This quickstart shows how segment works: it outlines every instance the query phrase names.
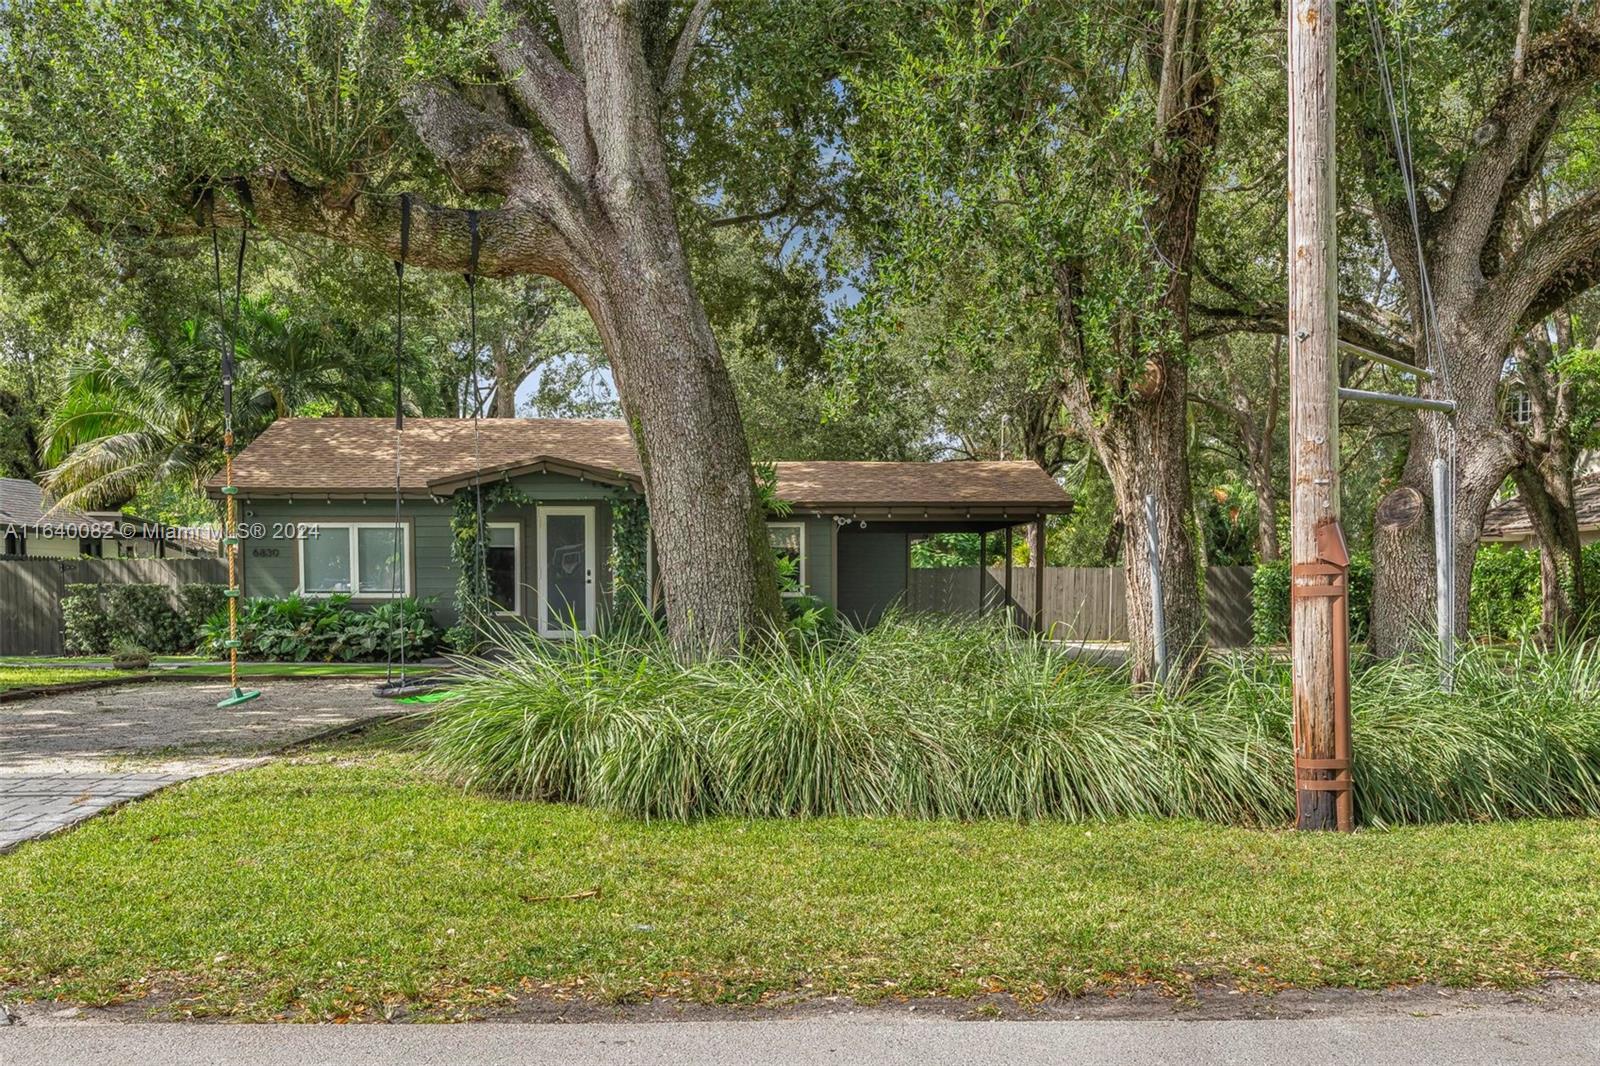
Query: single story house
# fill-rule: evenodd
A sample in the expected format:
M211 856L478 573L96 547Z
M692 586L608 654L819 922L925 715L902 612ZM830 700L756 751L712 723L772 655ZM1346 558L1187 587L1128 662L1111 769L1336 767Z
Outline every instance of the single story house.
M1505 543L1533 550L1538 549L1538 541L1523 501L1517 496L1491 509L1486 515L1482 537L1485 542ZM1586 545L1600 540L1600 472L1595 472L1574 480L1574 503L1578 521L1581 543Z
M114 511L81 511L59 507L39 485L28 479L0 478L0 557L69 559L90 558L149 558L217 556L220 534L206 530L172 526Z
M407 420L399 443L400 545L396 553L396 431L390 418L284 418L274 423L236 456L233 472L240 509L242 584L246 597L348 594L357 602L376 602L402 595L434 597L439 622L454 620L457 566L451 558L453 497L459 492L508 480L529 503L497 506L487 516L490 595L506 614L524 618L549 637L577 629L593 633L610 608L611 504L620 497L642 498L642 469L625 423L619 420L484 419L415 418ZM1072 501L1056 481L1031 462L778 462L776 494L792 508L768 521L774 549L796 561L800 588L860 624L870 624L907 591L912 539L934 532L990 532L1037 522L1071 509ZM650 584L670 583L671 575L654 574ZM209 487L220 499L220 476Z

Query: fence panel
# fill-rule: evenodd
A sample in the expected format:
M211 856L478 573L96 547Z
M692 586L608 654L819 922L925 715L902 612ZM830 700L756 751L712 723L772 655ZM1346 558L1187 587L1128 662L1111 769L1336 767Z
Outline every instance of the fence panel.
M1044 578L1044 620L1055 640L1124 641L1128 639L1124 574L1120 568L1048 567ZM981 601L985 613L997 610L1004 599L1004 567L956 567L948 568L912 568L906 605L910 611L972 617L977 613ZM1251 641L1251 567L1208 567L1206 607L1213 645L1228 647L1247 646ZM1034 614L1034 576L1033 567L1013 567L1011 602L1026 619Z
M174 588L187 583L225 584L227 564L219 559L91 559L69 560L40 558L0 560L0 655L60 655L65 653L63 628L62 603L68 584L159 584Z
M1248 647L1253 641L1253 611L1252 588L1254 566L1210 566L1207 572L1207 615L1212 645L1224 647Z

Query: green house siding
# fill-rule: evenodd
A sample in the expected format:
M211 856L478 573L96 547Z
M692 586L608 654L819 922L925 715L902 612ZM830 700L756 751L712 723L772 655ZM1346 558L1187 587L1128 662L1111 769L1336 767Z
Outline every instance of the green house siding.
M240 529L250 535L241 543L242 583L246 597L283 597L299 591L300 541L324 523L391 523L395 514L394 501L375 496L362 499L309 497L301 498L242 498ZM517 488L535 502L528 505L502 505L485 512L486 522L514 522L519 525L521 549L522 616L532 622L537 613L538 505L591 505L595 508L596 589L597 609L602 619L609 613L613 579L610 562L612 502L623 490L554 474L536 474L513 479ZM409 563L412 594L435 600L435 616L441 625L453 624L457 615L455 596L458 569L451 555L451 500L407 498L400 505L400 520L409 528L413 551ZM808 594L830 604L840 603L836 545L837 528L832 518L796 515L774 521L802 522L805 529L806 581ZM887 566L903 568L903 558Z
M840 613L857 625L873 625L893 605L904 597L907 591L909 539L906 533L845 528L839 536L838 565L840 592L836 605Z
M788 521L803 521L805 528L806 566L806 581L808 594L831 605L837 602L838 591L835 580L835 557L834 550L835 524L831 518L793 517Z
M244 593L248 597L281 597L298 591L300 540L323 523L356 522L390 523L395 517L394 499L246 498L242 501L241 530L250 535L241 545ZM537 514L539 504L594 506L596 608L602 619L609 610L611 503L620 490L555 474L535 474L513 479L517 488L535 502L528 505L503 505L486 512L485 521L519 523L521 540L522 616L532 621L537 614ZM435 619L447 626L457 619L455 597L458 569L451 555L452 500L412 499L400 503L400 520L409 527L413 551L409 563L412 594L435 600Z

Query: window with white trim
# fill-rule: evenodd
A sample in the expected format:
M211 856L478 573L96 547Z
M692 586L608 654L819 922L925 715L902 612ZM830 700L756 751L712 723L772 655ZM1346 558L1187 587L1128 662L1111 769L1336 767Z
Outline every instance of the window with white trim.
M1531 398L1525 389L1518 389L1511 394L1509 403L1511 420L1515 425L1524 426L1528 425L1532 422L1533 411Z
M392 598L411 594L409 560L411 531L409 523L401 523L398 549L393 522L344 523L321 521L308 529L299 541L300 591L309 597L342 594L373 598Z
M803 522L769 522L767 526L769 542L779 565L780 588L783 596L800 596L806 594L807 585L805 539L805 527Z

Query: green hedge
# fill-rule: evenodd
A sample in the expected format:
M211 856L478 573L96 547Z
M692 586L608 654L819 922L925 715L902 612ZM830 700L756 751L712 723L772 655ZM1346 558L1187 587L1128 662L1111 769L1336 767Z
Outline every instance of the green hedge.
M205 620L224 602L223 586L193 583L173 587L151 583L122 584L68 584L62 605L66 650L71 654L107 655L120 647L134 646L152 654L179 654L193 651L200 641Z
M1542 609L1538 551L1492 543L1481 548L1476 559L1471 584L1469 606L1469 627L1474 636L1503 640L1518 640L1535 632L1540 624ZM1262 644L1284 643L1288 639L1289 564L1283 561L1258 565L1254 571L1252 597L1255 641ZM1372 583L1371 558L1357 555L1351 563L1351 615L1353 639L1365 639L1370 608ZM1582 556L1586 585L1592 600L1600 590L1600 542L1585 547Z
M1469 610L1469 625L1475 635L1506 640L1516 640L1534 633L1542 619L1539 551L1496 544L1486 546L1478 553L1473 572ZM1600 542L1584 546L1581 557L1587 591L1592 604L1600 590ZM1569 578L1565 583L1570 594Z
M1256 564L1252 580L1252 605L1254 641L1259 644L1279 644L1288 642L1290 563L1285 560ZM1349 576L1350 592L1350 615L1352 640L1366 639L1371 605L1373 574L1371 558L1359 553L1351 557Z
M241 607L239 622L240 653L242 657L277 661L318 662L382 661L399 654L403 635L406 658L414 662L438 652L443 634L432 616L433 600L408 598L382 603L364 611L351 606L348 594L315 599L293 595L281 598L256 598ZM225 655L223 641L229 636L226 609L215 612L205 625L204 649L210 654Z

